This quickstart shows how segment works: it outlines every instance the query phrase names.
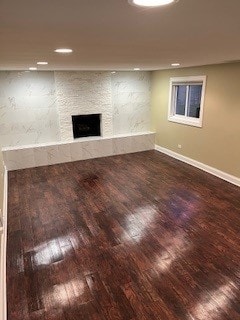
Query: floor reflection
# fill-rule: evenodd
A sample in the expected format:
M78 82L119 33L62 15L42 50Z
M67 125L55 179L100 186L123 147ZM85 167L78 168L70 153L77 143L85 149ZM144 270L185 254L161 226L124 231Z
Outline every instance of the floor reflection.
M177 259L183 257L181 256L193 248L192 247L192 246L187 239L185 234L183 232L179 231L172 237L168 239L169 244L165 245L164 246L164 250L157 256L157 260L155 266L156 270L163 272L168 270Z
M236 283L230 280L230 281L216 290L209 293L208 292L203 296L202 301L198 303L191 313L190 320L212 320L219 319L219 317L231 304L236 298L238 291L238 287Z
M61 243L64 248L64 254L72 248L71 244L71 240L75 242L75 239L71 239L71 235L67 235L60 237L44 242L33 249L34 262L35 266L45 266L49 265L54 262L61 261L63 258L63 254L61 248Z
M155 206L148 205L137 208L131 213L133 214L129 214L126 220L126 230L129 234L129 235L133 236L137 235L139 239L140 240L145 234L147 230L154 221L155 219L159 217L159 213L156 208Z
M50 305L49 303L45 303L45 305L49 305L49 308L60 308L72 305L78 301L78 303L81 303L81 296L85 294L86 286L85 282L83 280L75 278L64 283L58 284L55 285L48 290L43 292L43 298L44 300L49 302L50 300Z

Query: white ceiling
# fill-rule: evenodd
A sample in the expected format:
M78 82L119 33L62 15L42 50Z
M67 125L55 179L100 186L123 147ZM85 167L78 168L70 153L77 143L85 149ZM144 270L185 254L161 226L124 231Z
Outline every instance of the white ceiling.
M240 0L180 0L176 4L160 8L142 8L129 5L127 0L0 0L0 70L22 70L35 65L37 61L49 61L49 66L40 66L38 70L127 70L139 67L145 70L149 70L169 68L171 63L180 62L182 66L189 66L219 63L231 60L240 60ZM59 55L53 50L60 47L69 47L75 51L69 55Z

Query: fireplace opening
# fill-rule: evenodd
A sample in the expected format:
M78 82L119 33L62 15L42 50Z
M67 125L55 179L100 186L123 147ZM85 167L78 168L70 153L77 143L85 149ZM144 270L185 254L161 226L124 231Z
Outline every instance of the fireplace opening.
M73 132L74 139L75 138L85 137L94 136L101 136L101 124L100 126L101 118L101 114L89 114L87 115L76 115L72 116Z

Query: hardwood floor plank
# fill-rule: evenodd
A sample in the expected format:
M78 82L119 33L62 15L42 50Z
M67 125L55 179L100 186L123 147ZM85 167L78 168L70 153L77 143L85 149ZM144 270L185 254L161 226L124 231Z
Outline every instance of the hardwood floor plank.
M7 274L8 320L214 320L240 320L240 189L228 183L188 165L154 151L144 152L9 172Z

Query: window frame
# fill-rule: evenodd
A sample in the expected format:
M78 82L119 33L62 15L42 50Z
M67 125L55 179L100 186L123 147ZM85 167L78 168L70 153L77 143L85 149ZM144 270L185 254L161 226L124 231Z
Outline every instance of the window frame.
M203 125L203 117L204 105L206 86L206 82L207 78L204 74L203 76L196 76L176 77L170 78L169 104L168 111L168 121L197 127L202 127ZM194 85L194 84L198 85L202 84L202 89L201 98L199 118L195 118L193 117L187 116L187 103L189 95L189 86L186 94L185 115L177 115L176 112L176 94L177 90L175 90L175 86L180 85Z

